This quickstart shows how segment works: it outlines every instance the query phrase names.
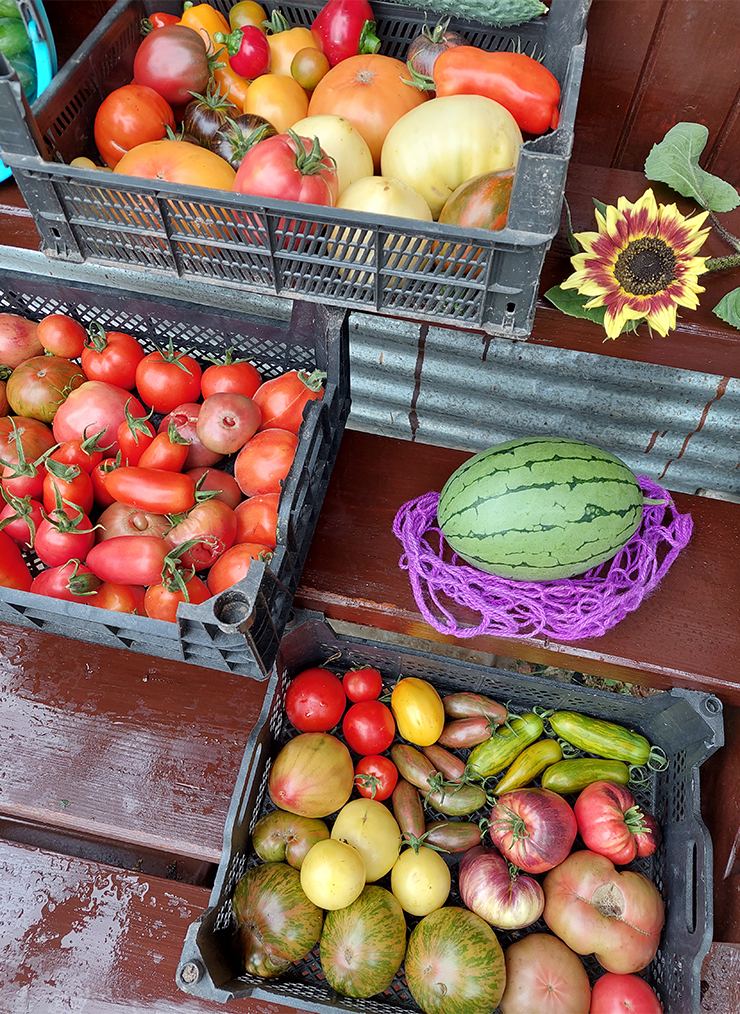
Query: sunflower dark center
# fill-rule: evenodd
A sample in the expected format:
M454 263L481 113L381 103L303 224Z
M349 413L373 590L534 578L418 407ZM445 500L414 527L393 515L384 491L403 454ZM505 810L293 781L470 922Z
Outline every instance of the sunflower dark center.
M619 256L615 265L614 274L624 291L632 295L645 296L653 295L666 289L675 277L676 256L671 248L659 237L642 237L629 243Z

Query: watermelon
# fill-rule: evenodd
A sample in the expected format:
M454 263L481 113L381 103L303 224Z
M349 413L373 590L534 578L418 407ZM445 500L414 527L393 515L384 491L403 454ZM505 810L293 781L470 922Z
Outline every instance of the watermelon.
M578 576L614 557L640 527L643 511L643 495L636 477L626 464L609 452L581 441L542 436L507 441L474 455L452 474L442 489L437 510L438 524L448 544L460 557L479 570L513 580L541 581Z

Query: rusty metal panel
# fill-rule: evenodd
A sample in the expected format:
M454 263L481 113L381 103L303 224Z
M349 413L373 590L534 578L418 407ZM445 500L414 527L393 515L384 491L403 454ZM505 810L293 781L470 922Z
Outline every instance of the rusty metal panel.
M588 441L618 454L637 474L645 474L674 490L694 493L700 489L740 494L740 380L622 360L606 356L543 347L461 331L413 325L402 321L352 314L350 328L353 403L348 425L352 428L431 444L477 451L507 439L544 433Z

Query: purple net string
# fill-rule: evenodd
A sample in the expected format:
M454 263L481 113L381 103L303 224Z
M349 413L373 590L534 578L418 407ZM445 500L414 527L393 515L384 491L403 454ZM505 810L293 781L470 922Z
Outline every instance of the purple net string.
M554 639L575 640L600 636L637 608L656 587L690 539L693 523L690 515L678 513L668 492L645 476L637 476L645 497L663 502L645 505L640 529L613 559L577 578L540 582L514 581L479 571L453 554L449 561L443 559L445 541L436 521L439 492L430 492L403 505L394 519L393 530L404 549L398 565L408 572L415 601L426 622L439 632L463 638L486 634L509 637L528 637L544 635Z

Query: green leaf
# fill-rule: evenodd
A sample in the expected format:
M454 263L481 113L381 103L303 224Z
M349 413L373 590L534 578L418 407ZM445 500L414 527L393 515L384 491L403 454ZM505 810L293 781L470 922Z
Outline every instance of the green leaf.
M599 211L606 220L607 214L607 205L603 202L595 198L593 198L594 205Z
M698 162L709 136L708 128L700 124L682 121L669 130L662 142L653 146L645 162L644 170L648 179L666 184L683 196L695 199L704 209L716 212L729 212L740 204L740 195L732 185L700 168Z
M714 314L729 324L733 327L740 329L740 288L736 288L725 295L713 309Z
M589 301L590 297L582 295L573 289L564 289L560 286L554 286L544 293L545 298L549 300L557 309L566 314L578 318L587 319L604 326L606 307L585 308L585 303ZM634 333L644 320L643 317L639 320L627 320L620 333Z

